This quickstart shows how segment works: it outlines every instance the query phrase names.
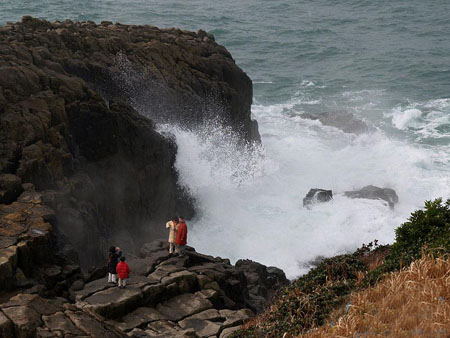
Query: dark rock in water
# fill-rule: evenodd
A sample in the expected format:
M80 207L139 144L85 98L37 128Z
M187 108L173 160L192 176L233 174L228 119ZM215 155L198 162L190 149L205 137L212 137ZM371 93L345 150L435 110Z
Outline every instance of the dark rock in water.
M345 196L352 198L378 199L386 201L392 209L397 202L398 204L398 197L396 193L393 189L387 188L381 188L371 185L370 185L362 188L362 189L355 191L348 191L344 192Z
M319 120L323 125L330 126L337 128L347 133L359 134L366 133L370 130L366 123L358 119L351 113L337 111L339 112L327 112L316 114L304 113L300 115L302 118L314 120Z
M333 196L332 191L333 190L316 189L318 188L314 189L311 189L303 199L303 207L307 207L315 203L320 202L327 202L331 200Z

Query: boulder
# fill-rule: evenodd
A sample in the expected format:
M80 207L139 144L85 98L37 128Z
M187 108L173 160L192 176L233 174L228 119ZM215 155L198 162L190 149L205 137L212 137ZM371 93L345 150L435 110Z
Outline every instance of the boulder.
M167 321L158 321L150 323L144 333L146 336L133 334L132 330L131 335L133 337L144 337L163 338L167 337L182 338L186 338L190 337L194 338L198 337L198 336L193 329L188 329L184 330L179 327L174 323Z
M228 328L226 327L231 327L243 324L245 320L254 317L254 313L251 310L247 309L241 309L241 310L230 312L225 315L226 319L224 323L223 322L223 327Z
M0 305L0 307L3 312L9 319L12 323L17 336L20 337L34 337L37 328L44 324L40 317L49 316L57 312L62 310L62 307L54 302L49 301L36 295L24 294L18 294L10 299L9 301Z
M80 311L66 311L65 313L70 320L81 330L87 335L93 337L112 338L116 338L125 337L127 336L112 329L93 317L84 312Z
M57 298L50 300L42 298L38 295L24 294L18 294L0 305L0 337L9 337L82 337L86 336L112 338L116 338L125 337L125 335L114 329L107 326L94 316L86 312L80 311L73 305L67 303L65 299L61 298Z
M76 327L69 318L65 316L62 312L58 312L54 314L47 316L43 316L42 319L47 327L53 332L59 332L63 335L76 335L74 336L84 335L84 332L77 328Z
M92 267L90 268L85 276L85 282L88 283L92 281L105 277L105 279L108 273L108 269L107 265L102 265L104 266L96 267Z
M216 336L219 332L222 326L214 322L208 320L198 319L185 319L179 322L178 323L181 328L186 329L192 328L199 337L205 337Z
M100 291L85 299L80 305L82 308L91 310L100 315L107 318L116 318L124 315L139 307L142 302L143 294L141 290L137 288L131 289L132 288L123 289L119 289L115 287Z
M222 338L226 338L232 336L234 332L240 329L240 324L239 326L231 327L224 329L221 333L219 337Z
M369 128L367 124L357 118L351 113L347 112L338 111L336 112L327 112L316 114L304 113L300 115L303 119L319 120L323 125L327 126L331 126L341 130L346 133L361 134L369 132Z
M125 316L119 321L114 324L121 330L127 332L132 330L135 328L154 321L157 321L167 319L163 315L153 308L145 307L140 307L135 310L129 313Z
M143 296L144 300L143 303L149 305L154 305L160 302L166 298L168 292L167 287L166 287L159 283L155 283L157 284L148 285L143 288Z
M139 252L139 256L142 258L149 257L152 253L165 250L168 251L168 242L166 241L159 240L155 240L148 243L144 243L141 247L141 248Z
M21 194L23 190L21 178L15 175L9 174L0 174L0 203L9 204L15 201L20 194Z
M0 337L13 337L14 335L14 328L12 323L0 310Z
M247 302L250 308L257 312L261 312L266 306L267 302L271 300L276 291L290 283L281 269L273 268L274 267L269 268L259 263L249 260L238 260L235 266L237 270L242 272L245 275L247 287L249 294Z
M174 321L178 321L184 318L203 311L209 309L213 307L212 303L208 300L200 296L195 295L190 293L186 293L168 300L160 304L156 308L157 310L170 320Z
M359 198L368 199L383 200L387 202L390 208L393 208L396 203L398 203L398 197L396 193L393 189L387 188L381 188L371 185L370 185L362 188L362 189L354 191L348 191L344 192L344 196L351 198Z
M80 301L100 291L113 287L113 285L112 284L107 282L107 279L103 278L102 279L98 279L85 284L83 288L81 290L75 291L75 296L76 300Z
M303 199L303 207L308 207L316 203L321 203L330 201L333 197L332 190L316 189L318 188L314 189L311 189Z
M215 309L210 309L206 310L188 317L185 319L195 319L208 320L216 322L219 321L223 321L225 320L225 316L220 313L219 310Z
M2 308L3 311L13 324L15 329L16 334L20 337L33 337L37 328L42 325L41 316L38 312L31 308L26 306L16 306L14 307Z
M188 271L179 271L170 274L170 275L162 278L160 282L164 285L167 285L175 283L179 289L179 293L185 293L193 291L197 288L197 281L196 274Z

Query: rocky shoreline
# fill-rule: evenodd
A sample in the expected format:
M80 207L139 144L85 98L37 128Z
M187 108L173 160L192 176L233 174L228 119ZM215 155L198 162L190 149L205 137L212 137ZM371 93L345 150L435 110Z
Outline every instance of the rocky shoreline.
M11 204L7 213L2 209L2 224L8 223L8 227L1 227L0 272L0 282L3 291L0 295L0 333L2 337L77 337L81 336L100 337L225 337L239 329L243 322L264 310L278 290L289 283L283 271L274 267L270 267L248 260L240 260L233 267L229 260L201 254L188 246L185 258L173 257L169 254L167 242L158 240L145 244L139 252L139 257L128 258L132 273L125 290L106 282L106 267L100 267L84 274L78 266L54 253L52 227L47 221L54 218L52 210L41 204L41 194L34 191L24 191L16 202Z
M251 120L252 81L236 64L227 50L215 42L213 36L201 30L195 33L176 29L160 29L156 27L103 23L65 21L53 23L25 16L20 23L9 23L0 29L0 203L7 204L14 202L23 190L22 184L31 185L42 194L42 203L54 211L53 225L59 251L71 260L78 260L83 269L103 263L110 243L122 242L121 247L130 252L137 252L144 243L166 235L162 224L175 214L181 214L188 218L193 216L195 200L178 184L178 175L174 167L177 148L172 135L157 133L156 123L169 123L193 129L213 121L233 130L245 143L259 140L256 121Z
M259 136L256 121L251 120L252 82L237 65L227 50L215 42L213 36L203 31L193 32L144 26L67 21L53 23L25 16L20 23L9 23L0 29L0 337L227 337L246 320L264 309L280 287L289 283L282 270L247 260L238 261L233 267L229 260L198 253L191 247L184 258L169 257L166 241L156 240L166 235L163 224L176 213L193 216L195 202L179 184L174 164L177 148L171 135L161 135L156 129L156 123L169 123L193 129L212 121L232 130L245 143L258 142ZM123 248L132 271L128 286L124 290L107 283L105 265L107 248L115 242Z

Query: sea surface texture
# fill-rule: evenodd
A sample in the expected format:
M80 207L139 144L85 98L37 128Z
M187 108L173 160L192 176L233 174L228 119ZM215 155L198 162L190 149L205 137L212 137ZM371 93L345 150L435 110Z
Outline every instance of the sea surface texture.
M234 135L212 122L193 132L176 125L161 125L159 129L175 133L179 149L177 165L182 183L197 198L198 216L189 223L189 242L200 251L233 259L248 258L283 268L291 278L307 271L313 258L347 252L377 238L382 243L390 243L395 236L394 229L427 199L450 197L450 1L389 0L369 1L296 0L268 1L198 1L113 0L39 1L1 0L0 5L0 24L20 20L24 14L51 20L106 20L128 24L144 24L193 30L203 29L215 35L217 41L231 52L237 64L247 72L254 84L253 117L258 120L263 146L242 150ZM383 201L346 198L342 192L370 185L395 189L400 200L392 211ZM334 200L308 209L302 207L302 200L310 188L333 189ZM303 114L316 114L328 111L332 117L325 121L307 119Z

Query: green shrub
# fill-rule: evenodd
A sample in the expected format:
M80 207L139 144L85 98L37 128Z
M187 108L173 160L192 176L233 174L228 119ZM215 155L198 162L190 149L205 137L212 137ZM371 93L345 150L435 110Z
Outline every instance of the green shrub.
M421 257L421 252L424 245L430 249L441 248L448 252L450 248L450 199L443 203L441 198L433 201L425 201L425 210L418 210L412 213L409 220L396 229L396 237L395 242L392 247L392 258L399 258L407 264Z
M260 316L243 330L237 331L232 337L281 337L285 332L295 335L306 331L312 327L322 325L333 310L345 303L347 297L351 292L360 290L372 285L386 274L408 265L413 261L420 258L425 246L429 250L438 250L442 253L450 253L450 199L443 203L441 198L433 201L426 201L424 209L413 212L407 221L397 228L395 241L392 246L378 246L377 241L364 245L353 254L341 255L326 259L313 269L282 290L270 309ZM370 270L368 265L372 258L378 256L384 258L383 264Z
M450 252L450 199L444 203L440 198L433 201L426 201L424 209L413 212L406 222L396 229L396 237L391 249L391 253L386 259L384 265L372 273L381 275L385 273L397 270L410 264L411 262L420 258L422 254L422 250L444 253Z

